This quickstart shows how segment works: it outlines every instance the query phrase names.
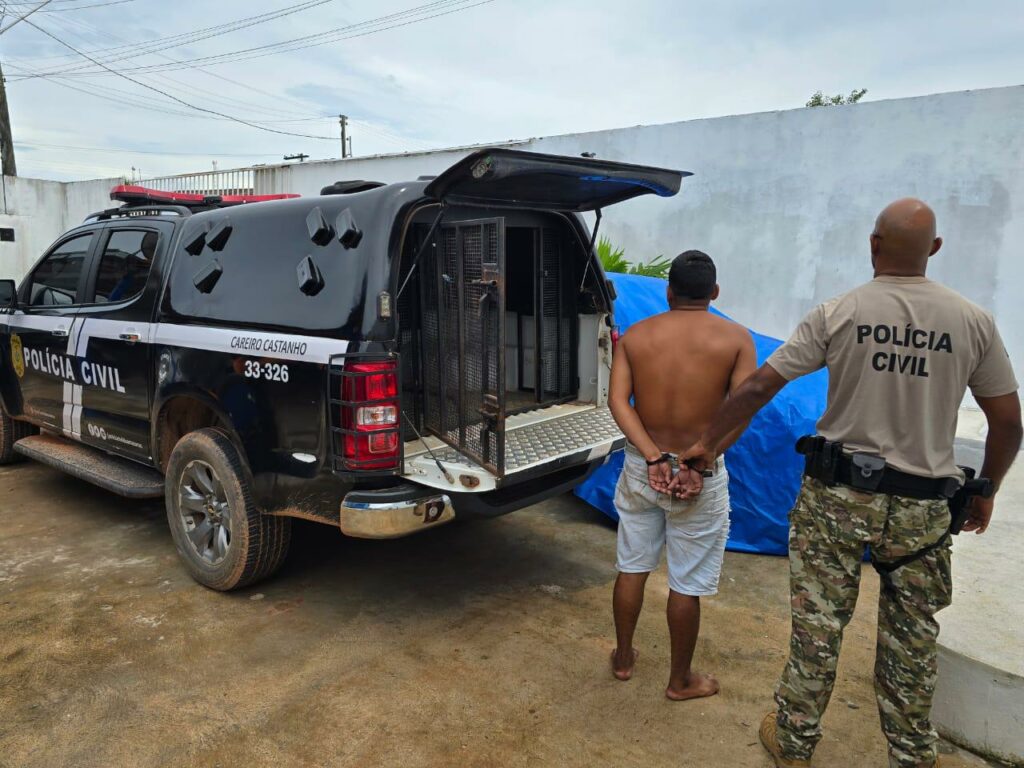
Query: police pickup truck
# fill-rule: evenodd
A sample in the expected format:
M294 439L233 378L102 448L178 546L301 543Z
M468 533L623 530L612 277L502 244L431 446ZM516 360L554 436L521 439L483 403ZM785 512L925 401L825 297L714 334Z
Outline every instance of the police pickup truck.
M124 205L96 213L58 239L20 284L0 280L0 464L27 456L129 498L164 497L173 540L188 571L202 584L221 591L242 587L274 573L287 555L293 516L330 524L349 536L386 539L424 530L463 516L497 516L571 489L624 443L606 405L613 342L613 296L580 213L645 194L675 195L685 173L597 160L488 149L471 154L439 176L406 183L337 182L315 197L207 197L118 186L110 195Z

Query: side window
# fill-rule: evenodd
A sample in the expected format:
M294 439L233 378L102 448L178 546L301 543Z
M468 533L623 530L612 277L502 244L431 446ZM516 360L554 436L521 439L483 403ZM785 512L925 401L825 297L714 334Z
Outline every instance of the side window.
M94 234L90 233L69 240L61 244L40 263L32 275L28 296L29 304L33 306L66 306L78 303L78 291L79 283L92 240Z
M128 230L114 230L110 236L101 258L96 282L95 299L97 303L122 301L135 297L143 290L152 265L159 237L156 231Z

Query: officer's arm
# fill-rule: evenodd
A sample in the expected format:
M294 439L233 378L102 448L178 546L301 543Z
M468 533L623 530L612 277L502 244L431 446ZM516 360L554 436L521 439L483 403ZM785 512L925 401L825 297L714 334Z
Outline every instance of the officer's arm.
M721 451L721 447L730 433L741 428L786 385L787 380L768 364L764 364L731 395L719 409L700 441L683 455L684 460L695 459L699 468L710 464Z
M729 389L729 398L734 397L741 387L757 370L756 350L750 332L743 328L743 339L730 380ZM749 424L749 418L729 432L721 442L717 449L719 453L723 453L737 441Z
M1007 472L1018 454L1022 441L1022 433L1021 407L1017 391L1000 397L984 398L975 398L987 418L988 428L985 449L985 455L981 476L990 479L998 489Z
M981 476L992 481L997 491L1018 453L1022 440L1021 408L1018 394L1014 392L1006 395L987 398L976 396L976 400L986 416L988 428ZM963 531L984 533L990 522L993 509L993 498L974 497Z

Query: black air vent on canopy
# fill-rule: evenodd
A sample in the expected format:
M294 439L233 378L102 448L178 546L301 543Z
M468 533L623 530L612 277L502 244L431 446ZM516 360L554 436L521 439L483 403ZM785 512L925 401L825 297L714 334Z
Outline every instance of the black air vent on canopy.
M325 246L329 244L333 238L334 232L331 226L326 220L320 207L314 207L309 213L306 218L306 224L310 239L315 244L321 246Z
M320 195L332 195L351 194L366 191L385 186L382 182L359 180L339 180L332 184L321 188Z
M198 256L202 251L206 243L207 230L205 229L196 234L185 246L184 245L186 252L193 256Z
M217 222L209 232L206 239L206 243L213 251L221 251L225 246L232 233L233 229L232 225L229 219L226 217Z
M339 242L347 249L352 249L357 247L362 239L363 233L358 227L351 212L347 208L336 217L335 228Z
M194 276L193 281L194 285L201 293L208 294L212 291L223 273L223 268L215 258L211 263L197 272Z
M324 280L322 274L313 260L312 256L306 256L299 264L296 270L299 288L301 292L309 296L315 296L324 288Z

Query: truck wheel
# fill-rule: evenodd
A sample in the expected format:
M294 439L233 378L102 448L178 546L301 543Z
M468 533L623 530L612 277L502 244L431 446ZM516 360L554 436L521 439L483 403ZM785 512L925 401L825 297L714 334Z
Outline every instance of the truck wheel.
M215 590L228 591L252 584L274 573L285 560L290 542L291 522L289 518L263 515L252 498L252 478L237 449L223 433L214 429L203 429L188 434L179 440L170 457L165 482L166 509L171 530L178 552L192 576L201 584Z
M0 465L6 465L22 460L21 456L14 451L13 446L19 439L35 434L36 430L33 425L12 419L0 407Z

